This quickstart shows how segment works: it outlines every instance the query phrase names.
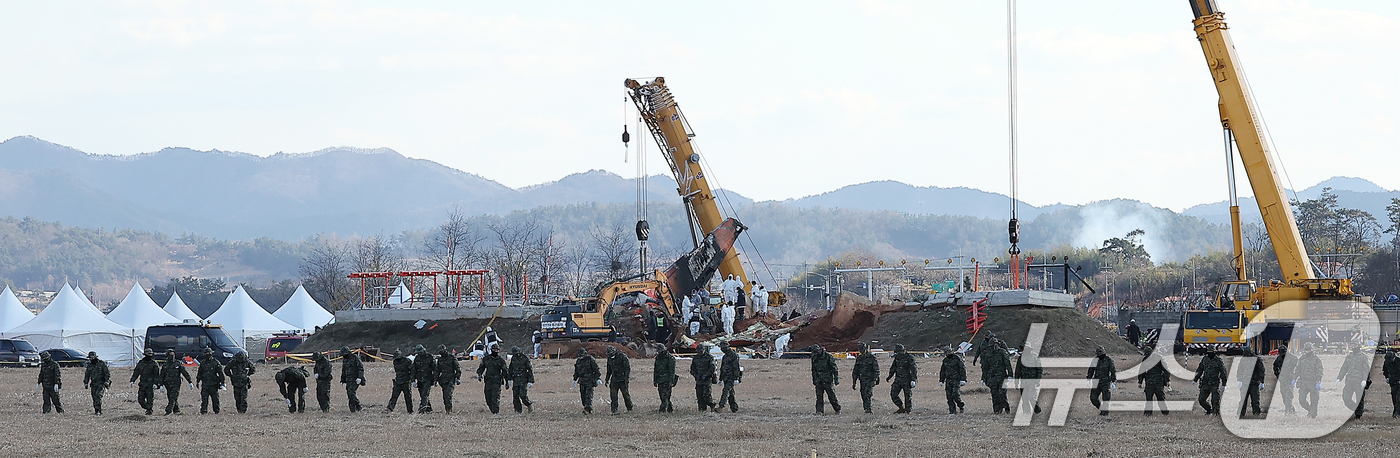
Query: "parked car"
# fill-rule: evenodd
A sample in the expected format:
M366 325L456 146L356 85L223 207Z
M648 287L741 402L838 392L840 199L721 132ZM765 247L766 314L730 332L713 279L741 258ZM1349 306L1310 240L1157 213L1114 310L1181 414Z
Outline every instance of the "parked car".
M176 353L177 358L183 359L187 357L197 359L202 356L204 348L213 348L215 357L222 363L228 363L234 355L245 350L218 325L179 324L175 325L160 325L148 327L144 347L154 351L158 358L162 358L167 349L173 349Z
M295 350L305 340L306 336L291 334L278 334L267 341L265 352L265 356L268 361L284 357L289 353Z
M87 363L86 353L70 348L45 349L42 353L46 353L62 367L85 367Z
M0 365L9 366L20 366L37 367L39 364L39 355L34 346L25 340L21 339L0 339Z

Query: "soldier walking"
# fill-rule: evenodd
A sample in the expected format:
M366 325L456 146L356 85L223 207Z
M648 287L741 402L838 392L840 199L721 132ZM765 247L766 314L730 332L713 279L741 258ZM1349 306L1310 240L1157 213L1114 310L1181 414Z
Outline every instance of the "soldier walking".
M699 411L703 411L715 409L716 405L713 400L711 385L718 383L715 374L716 369L713 358L710 354L708 345L700 344L697 349L697 353L692 358L690 373L695 381L696 397Z
M193 380L181 361L177 359L174 350L166 350L166 360L161 364L161 384L165 388L167 396L167 405L165 409L166 416L172 413L180 414L179 403L179 396L182 378L193 389Z
M858 389L861 397L864 413L872 413L873 388L880 383L880 372L877 359L871 352L867 343L861 342L859 346L859 352L851 373L852 385L853 390Z
M412 370L414 381L414 386L419 390L419 413L432 413L430 398L431 389L436 381L436 363L432 355L421 344L414 347L415 353L413 361Z
M316 397L319 407L322 412L328 412L330 405L330 393L334 377L333 374L333 367L329 359L324 352L317 351L313 353L313 362L314 360L313 373L316 384Z
M279 386L279 390L286 400L289 413L300 413L305 411L305 394L308 390L307 379L310 375L302 366L293 367L289 366L275 374L275 380Z
M673 412L674 408L671 401L672 389L678 382L678 377L676 373L675 360L674 356L669 352L669 348L664 344L658 346L658 353L654 360L653 383L657 389L660 400L659 412Z
M839 372L834 357L827 353L821 345L814 345L811 349L811 375L816 394L816 414L824 414L824 400L829 400L835 414L840 414L840 406L833 387L839 385Z
M1091 390L1090 395L1091 404L1096 408L1100 409L1100 415L1108 415L1108 411L1102 408L1102 404L1111 400L1111 390L1116 386L1116 366L1112 358L1106 355L1106 349L1102 346L1097 346L1095 360L1088 370L1086 378L1090 379Z
M453 393L456 385L460 385L461 373L460 365L456 357L449 352L445 346L440 348L436 364L437 364L437 382L440 388L442 395L445 413L450 415L453 411Z
M161 383L161 372L159 363L155 359L153 349L145 348L143 358L136 364L129 382L135 386L139 378L140 383L137 395L138 405L144 409L146 415L152 415L154 404L154 392Z
M1370 371L1373 360L1372 354L1367 354L1360 345L1353 345L1351 351L1345 359L1336 380L1343 386L1342 393L1343 402L1348 408L1353 409L1355 418L1361 418L1364 411L1364 402L1365 392L1371 384Z
M914 357L907 352L904 344L896 344L894 357L888 374L885 379L888 383L893 378L890 393L891 399L898 409L894 413L909 413L912 409L912 389L917 383L917 370ZM904 396L901 402L901 394Z
M411 390L413 383L413 361L408 358L399 351L394 351L392 363L395 371L395 375L391 390L391 398L386 408L386 412L392 412L400 394L402 394L406 408L406 412L410 414L414 413L413 404L413 396Z
M84 387L90 390L95 415L102 415L102 400L104 393L111 385L111 379L109 367L107 363L99 358L97 353L90 351L87 356L88 362L84 378Z
M1206 354L1199 364L1197 372L1192 382L1199 385L1198 404L1202 406L1207 415L1218 415L1220 408L1220 387L1227 383L1227 372L1221 359L1218 354L1218 349L1214 347L1207 348Z
M1277 355L1272 364L1273 372L1276 378L1276 389L1280 392L1285 409L1284 414L1294 414L1293 399L1294 386L1296 378L1295 370L1297 365L1296 358L1286 358L1288 347L1285 345L1280 345L1277 350Z
M608 356L604 383L609 386L611 406L611 413L618 414L618 396L620 391L624 400L627 411L633 411L633 404L630 397L629 387L630 381L630 360L620 351L610 345L606 351Z
M1318 406L1319 392L1321 388L1321 379L1324 372L1320 358L1313 352L1313 343L1309 342L1304 344L1304 354L1299 358L1295 369L1296 383L1298 390L1298 404L1308 411L1309 418L1316 418Z
M507 382L508 368L504 358L499 355L498 346L490 345L488 354L482 358L476 371L477 380L485 383L484 389L485 401L491 413L495 414L499 412L500 402L501 386Z
M601 385L601 375L597 364L593 357L587 353L587 350L581 347L578 351L578 356L575 363L573 378L573 383L579 390L584 414L592 414L593 395L594 388Z
M943 348L945 356L940 369L940 386L943 386L950 414L963 413L965 405L960 396L960 388L966 384L966 370L961 355L957 353L948 345Z
M723 355L719 369L719 380L722 387L721 397L714 409L717 413L727 402L732 413L738 412L737 398L735 390L736 385L742 383L743 370L739 363L739 358L736 351L726 343L720 345Z
M1011 411L1004 382L1015 375L1004 342L999 339L993 339L992 344L983 356L982 363L982 383L989 388L991 396L994 414L1010 413Z
M1024 345L1017 360L1014 376L1018 383L1021 391L1020 400L1020 411L1030 411L1034 414L1038 414L1042 411L1038 404L1038 386L1042 377L1043 371L1038 358L1038 352L1027 352Z
M1254 365L1248 366L1241 364L1237 376L1237 384L1241 384L1242 400L1240 408L1240 417L1244 416L1247 407L1252 408L1252 413L1256 416L1261 415L1260 396L1266 374L1262 358L1258 358L1252 348L1245 347L1242 354L1246 358L1254 358Z
M1170 376L1163 363L1160 356L1156 356L1151 365L1138 375L1138 387L1144 389L1146 399L1145 403L1144 416L1151 416L1153 412L1153 401L1156 400L1162 415L1170 415L1165 399L1165 388L1170 384ZM1145 355L1143 359L1143 366L1149 365L1148 361L1154 359L1154 347L1149 345L1144 347Z
M61 371L57 362L53 361L48 352L41 352L40 357L41 362L37 382L43 396L43 413L50 413L51 409L60 414L64 412L59 395L62 383L61 378Z
M246 352L240 351L234 356L232 361L224 368L224 372L228 377L233 387L233 391L237 412L241 414L247 412L248 404L247 400L248 396L248 391L251 386L251 376L255 374L255 367L247 357Z
M225 380L224 368L215 357L212 349L206 346L196 374L196 387L200 389L201 399L200 414L207 414L211 399L213 404L213 410L215 414L220 413L220 405L219 390L223 388Z
M520 347L514 345L511 350L511 356L508 368L508 383L511 387L513 408L518 413L522 413L522 408L527 411L532 411L532 404L528 395L528 390L533 387L534 379L532 364L529 357L525 355Z
M358 356L354 354L348 346L343 346L340 350L340 357L342 361L341 372L341 382L345 386L349 410L353 413L363 409L357 395L357 391L359 387L365 386L366 382L363 363Z
M1400 418L1400 358L1398 358L1393 350L1389 350L1385 352L1385 357L1382 368L1382 373L1385 378L1390 389L1390 395L1392 403L1392 418Z

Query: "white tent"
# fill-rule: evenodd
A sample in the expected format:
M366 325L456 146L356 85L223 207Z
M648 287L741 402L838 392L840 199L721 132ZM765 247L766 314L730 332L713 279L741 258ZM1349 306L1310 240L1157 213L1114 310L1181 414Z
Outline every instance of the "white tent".
M145 292L137 282L119 305L106 315L108 319L131 330L134 337L144 344L144 337L149 326L176 323L180 322L161 309Z
M260 306L239 286L228 296L219 309L209 316L208 320L213 324L222 325L226 332L240 343L246 345L246 339L251 338L260 339L270 337L274 334L280 332L295 331L297 327L287 323L269 313Z
M174 292L163 309L168 314L181 321L186 320L200 320L201 318L190 309L183 301L178 294L178 292Z
M41 350L53 348L72 348L83 352L94 351L113 366L129 366L135 364L135 357L140 348L130 329L112 322L91 307L71 288L65 285L51 303L33 319L0 335L9 338L23 338Z
M300 285L294 293L273 315L291 325L305 332L314 332L316 327L325 325L334 319L334 315L327 311L308 294Z
M101 311L87 296L79 286L73 285L74 291L82 301L92 309L101 313Z
M391 305L407 303L411 300L412 296L405 284L401 282L394 290L387 299L387 304Z
M21 325L33 319L35 316L28 308L24 306L7 286L0 294L0 333Z

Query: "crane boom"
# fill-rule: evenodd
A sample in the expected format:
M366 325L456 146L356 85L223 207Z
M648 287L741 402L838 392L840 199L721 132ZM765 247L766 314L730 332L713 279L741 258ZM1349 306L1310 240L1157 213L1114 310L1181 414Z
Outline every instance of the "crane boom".
M1264 225L1272 243L1285 281L1290 283L1314 278L1300 232L1275 166L1256 107L1238 60L1223 14L1217 8L1214 0L1190 0L1195 17L1193 24L1219 95L1221 121L1234 135L1240 157L1261 213Z
M725 220L699 162L700 158L691 143L694 134L661 76L644 83L628 78L624 84L630 91L630 96L666 159L679 186L677 190L685 204L688 218L691 222L693 241L699 243L698 234L707 234L719 227ZM720 264L719 270L722 276L732 275L747 287L749 281L735 250L730 250Z

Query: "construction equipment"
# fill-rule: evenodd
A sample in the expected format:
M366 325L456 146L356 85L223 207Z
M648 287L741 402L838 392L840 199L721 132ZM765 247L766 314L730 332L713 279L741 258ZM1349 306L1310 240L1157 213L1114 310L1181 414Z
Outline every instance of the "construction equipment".
M541 317L541 331L548 340L614 341L619 337L617 326L609 319L609 309L615 305L624 306L631 303L641 306L663 322L658 327L667 330L659 334L663 343L669 344L684 333L685 323L679 306L685 293L708 283L723 261L733 250L733 246L738 236L746 228L733 218L724 221L706 235L697 248L682 256L664 271L657 270L652 273L605 282L598 287L595 296L564 302L547 310Z
M708 233L719 227L725 220L700 164L701 159L692 142L695 135L662 77L657 77L645 84L632 79L625 79L625 87L630 91L629 95L670 167L679 186L677 190L683 201L693 240L698 247L700 242L698 235ZM738 258L737 250L730 250L719 266L719 273L725 277L732 275L746 288L750 285L747 274ZM786 303L786 294L776 289L768 292L769 306L780 306Z
M1245 326L1263 310L1286 301L1310 299L1351 299L1353 295L1350 279L1316 278L1295 219L1274 164L1260 116L1233 46L1223 14L1218 10L1215 0L1189 0L1194 16L1193 24L1219 95L1219 110L1226 141L1236 279L1223 283L1216 311L1186 311L1183 326L1182 344L1245 344ZM1245 276L1239 207L1235 189L1232 144L1237 150L1260 210L1264 225L1280 265L1283 280L1259 287ZM1291 320L1305 318L1302 308L1275 311L1269 315Z

